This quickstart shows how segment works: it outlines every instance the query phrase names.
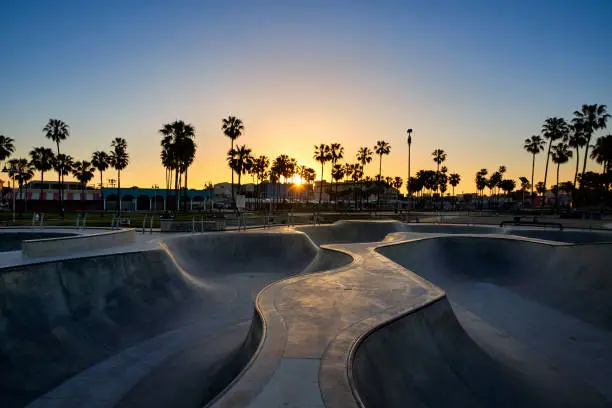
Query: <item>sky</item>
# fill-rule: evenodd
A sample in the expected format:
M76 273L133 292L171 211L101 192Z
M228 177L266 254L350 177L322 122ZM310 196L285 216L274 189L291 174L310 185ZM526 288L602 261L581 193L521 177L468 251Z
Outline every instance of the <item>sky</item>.
M339 142L344 146L346 161L353 161L359 146L374 146L378 139L391 143L391 155L383 157L382 175L407 177L406 128L413 128L411 171L436 168L430 153L438 148L446 150L448 170L463 175L457 192L474 192L474 173L482 167L493 170L504 164L509 177L530 176L531 156L521 148L525 138L539 133L544 119L554 116L569 118L583 103L612 104L612 30L609 26L612 9L611 1L467 1L206 1L21 1L3 2L0 8L0 134L16 139L16 157L25 156L35 146L54 147L41 131L49 118L60 118L70 126L70 137L60 147L78 160L88 159L93 151L108 149L114 137L127 139L131 165L121 174L122 186L164 185L164 170L159 161L161 125L179 119L195 125L198 150L189 174L189 188L200 188L207 182L230 181L231 174L224 159L231 142L221 132L221 119L231 114L243 119L246 132L236 141L270 157L285 153L321 172L313 157L313 144ZM561 167L561 180L573 179L574 159ZM536 164L536 181L543 179L545 155L540 154ZM372 176L379 172L376 160L365 171ZM600 168L591 161L588 169Z

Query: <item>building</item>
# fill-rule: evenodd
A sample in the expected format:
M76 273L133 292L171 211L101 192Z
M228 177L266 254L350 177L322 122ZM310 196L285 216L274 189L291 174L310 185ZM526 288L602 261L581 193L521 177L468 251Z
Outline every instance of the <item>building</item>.
M81 191L81 184L77 182L63 182L63 207L65 211L115 211L118 206L118 188L108 188L96 189L88 187ZM153 211L176 210L177 201L173 190L166 193L166 189L129 187L120 189L121 205L121 211ZM50 181L46 182L34 181L24 185L20 191L16 189L16 209L21 211L52 212L58 211L59 191L60 187L59 183ZM181 207L196 211L208 208L212 208L215 195L213 191L189 189L186 193L182 190ZM12 197L10 192L2 198L8 205L12 206Z

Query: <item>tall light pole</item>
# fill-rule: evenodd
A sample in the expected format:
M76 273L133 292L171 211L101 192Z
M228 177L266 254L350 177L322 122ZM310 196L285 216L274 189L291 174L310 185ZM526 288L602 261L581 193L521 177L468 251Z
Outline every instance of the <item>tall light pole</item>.
M410 169L411 149L412 138L411 137L412 129L408 129L407 131L408 137L407 136L408 152L408 176L406 184L407 186L407 194L409 198L411 194L410 187L410 177L411 173Z

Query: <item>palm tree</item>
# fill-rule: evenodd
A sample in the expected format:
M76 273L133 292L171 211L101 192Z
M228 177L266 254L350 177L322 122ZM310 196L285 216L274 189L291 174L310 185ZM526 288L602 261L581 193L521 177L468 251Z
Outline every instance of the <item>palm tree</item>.
M226 137L230 138L231 142L231 146L230 151L234 149L234 142L237 138L241 136L244 130L244 124L240 119L230 115L226 118L222 119L222 128L223 132ZM232 199L235 207L234 184L234 173L232 170L231 181Z
M321 204L323 187L324 164L332 159L331 153L331 149L329 145L325 144L321 144L318 146L316 145L314 146L315 150L313 158L318 162L321 163L321 181L320 186L319 205Z
M15 180L18 182L19 194L20 199L27 201L27 193L24 198L23 185L30 181L33 177L34 173L34 168L28 160L24 158L20 158L18 159L11 159L9 162L9 174L13 179L13 185Z
M374 148L375 153L380 156L379 157L379 169L378 180L381 181L382 179L382 159L383 155L389 155L390 153L391 147L389 143L385 141L381 140L382 141L377 141L377 143L375 147Z
M553 147L551 155L553 162L557 164L556 181L556 199L555 204L558 211L559 203L558 205L559 191L559 177L560 165L567 162L572 156L572 151L568 149L570 149L568 144L561 142Z
M573 183L573 187L575 188L578 176L579 164L579 149L586 145L587 141L583 129L580 124L572 123L569 127L569 131L568 145L573 148L575 148L576 158L576 163L575 174Z
M332 168L332 172L333 174L334 168L340 159L343 159L344 148L342 147L340 143L332 143L330 146L331 162ZM338 182L340 180L336 180L332 174L332 178L331 176L332 181L336 181L336 185ZM336 194L337 192L337 185L336 186ZM337 197L336 196L335 201L337 201Z
M487 185L487 179L486 177L488 173L488 169L482 168L476 173L475 182L477 189L480 193L481 203L481 210L483 206L484 193L484 190Z
M185 175L184 180L184 189L187 193L188 185L188 169L195 159L196 147L194 140L195 134L195 130L194 126L181 120L178 120L168 124L164 124L159 131L163 137L161 142L162 150L161 157L162 163L166 169L167 175L174 170L175 183L174 184L177 211L180 201L179 193L183 185L183 174ZM184 210L186 210L186 199L184 202Z
M101 198L104 203L103 182L103 172L108 169L109 165L110 157L106 152L102 151L95 151L92 155L91 164L95 169L99 171L100 175L100 186Z
M356 158L357 158L358 162L361 166L361 176L359 179L360 181L365 173L365 166L371 162L373 153L368 147L364 146L359 148ZM360 193L361 199L363 196L363 186L360 182Z
M0 162L2 162L6 160L15 150L14 144L14 140L12 138L2 135L0 135Z
M437 163L436 178L439 178L439 172L440 164L445 161L447 156L443 149L437 149L432 152L433 160L433 161ZM436 183L436 191L438 188L438 184L440 183Z
M72 156L65 154L60 153L54 157L53 168L58 174L58 183L62 184L64 180L64 176L69 175L72 171L74 160ZM59 212L63 215L63 205ZM60 190L60 194L63 194L63 190Z
M606 105L602 105L592 104L594 105L583 104L580 111L576 110L572 122L581 129L586 139L584 159L582 173L586 172L587 159L589 158L588 151L592 135L595 131L606 128L606 122L610 116L606 110Z
M127 151L127 141L123 138L116 137L111 143L111 147L110 158L109 162L110 166L116 170L118 175L117 184L117 199L118 213L121 214L120 178L121 170L123 170L128 166L129 162L129 155Z
M401 188L403 184L403 180L401 177L397 176L391 181L390 185L394 188L397 189L397 198L399 201L400 197L400 188Z
M532 160L531 183L531 194L533 197L534 180L535 160L535 156L544 150L545 143L541 136L537 135L531 135L533 137L525 139L523 148L527 151L532 154Z
M551 152L552 142L556 140L562 139L563 141L567 141L569 134L569 127L566 121L562 118L553 117L551 118L547 118L542 128L542 133L544 137L549 140L548 150L546 163L544 179L544 187L546 190L547 177L548 165L550 157Z
M227 160L230 166L238 175L238 192L240 192L241 184L241 175L246 173L250 170L253 165L253 158L251 154L252 150L245 145L243 145L229 151L227 156Z
M258 199L260 195L260 190L259 192L260 185L265 178L267 174L270 163L269 158L263 154L258 157L253 159L252 173L253 172L257 180L256 186L257 190L256 193Z
M46 137L56 143L57 149L57 155L61 154L60 153L60 142L66 139L69 135L68 125L64 122L58 119L49 119L48 123L47 123L43 129ZM59 203L60 213L63 217L63 176L58 173L59 193Z
M338 182L343 179L345 174L344 171L344 167L340 164L333 164L331 174L332 180L336 181L336 188L334 206L338 205L337 204Z
M53 161L55 156L52 149L43 147L38 147L30 150L31 162L32 166L41 173L41 190L42 188L42 183L44 183L44 173L53 169ZM41 198L42 196L42 190L41 192Z
M522 176L518 178L519 179L521 183L522 199L521 201L523 206L524 206L524 198L525 192L530 186L529 180L526 177Z
M461 179L460 175L456 173L451 173L449 176L449 183L452 187L452 195L455 196L454 189L459 183L460 183Z
M605 174L611 170L612 164L612 135L608 135L599 137L596 141L595 145L592 145L591 148L593 149L590 155L590 158L595 160L597 163L602 165L602 174Z
M81 186L81 192L80 196L81 206L82 208L83 206L82 202L84 198L84 191L87 185L93 178L95 174L95 167L89 162L84 160L75 162L72 169L72 173L75 178L80 182Z

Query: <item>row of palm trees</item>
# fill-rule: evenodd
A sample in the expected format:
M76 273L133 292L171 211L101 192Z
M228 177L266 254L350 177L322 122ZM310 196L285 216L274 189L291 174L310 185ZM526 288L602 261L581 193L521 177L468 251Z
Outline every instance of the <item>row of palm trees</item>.
M612 163L612 135L599 136L594 144L590 144L595 131L606 129L607 122L610 117L606 105L592 104L594 105L583 104L580 109L573 112L573 118L569 122L562 118L556 117L546 118L541 130L542 135L533 135L524 141L523 148L532 155L531 183L531 192L533 196L535 164L536 155L547 150L545 166L544 179L541 189L545 192L547 184L549 160L557 165L557 186L559 186L559 170L561 165L568 162L575 154L576 162L575 172L572 185L575 190L577 181L581 180L587 175L586 168L589 157L602 165L602 174L605 175L611 171ZM582 159L582 172L579 172L580 160L580 151L584 148ZM557 197L559 189L556 187ZM545 146L548 139L548 147ZM590 155L588 149L592 149Z
M69 154L61 153L60 144L70 136L69 126L64 122L58 119L50 119L43 129L45 137L56 144L56 153L50 148L42 146L33 148L29 153L30 159L22 158L15 158L7 161L7 170L9 177L18 182L21 193L22 186L32 180L35 171L39 171L41 176L41 183L43 183L45 173L53 170L58 174L59 206L59 211L63 216L63 189L65 176L72 174L81 184L81 194L87 185L93 178L97 169L100 173L100 185L102 185L103 172L111 167L117 170L118 183L117 192L117 205L120 210L120 181L121 171L125 169L129 163L129 155L127 151L127 141L122 138L115 138L111 143L111 151L107 153L103 151L97 151L92 154L91 160L76 160ZM15 151L14 139L0 134L0 161L6 161Z

